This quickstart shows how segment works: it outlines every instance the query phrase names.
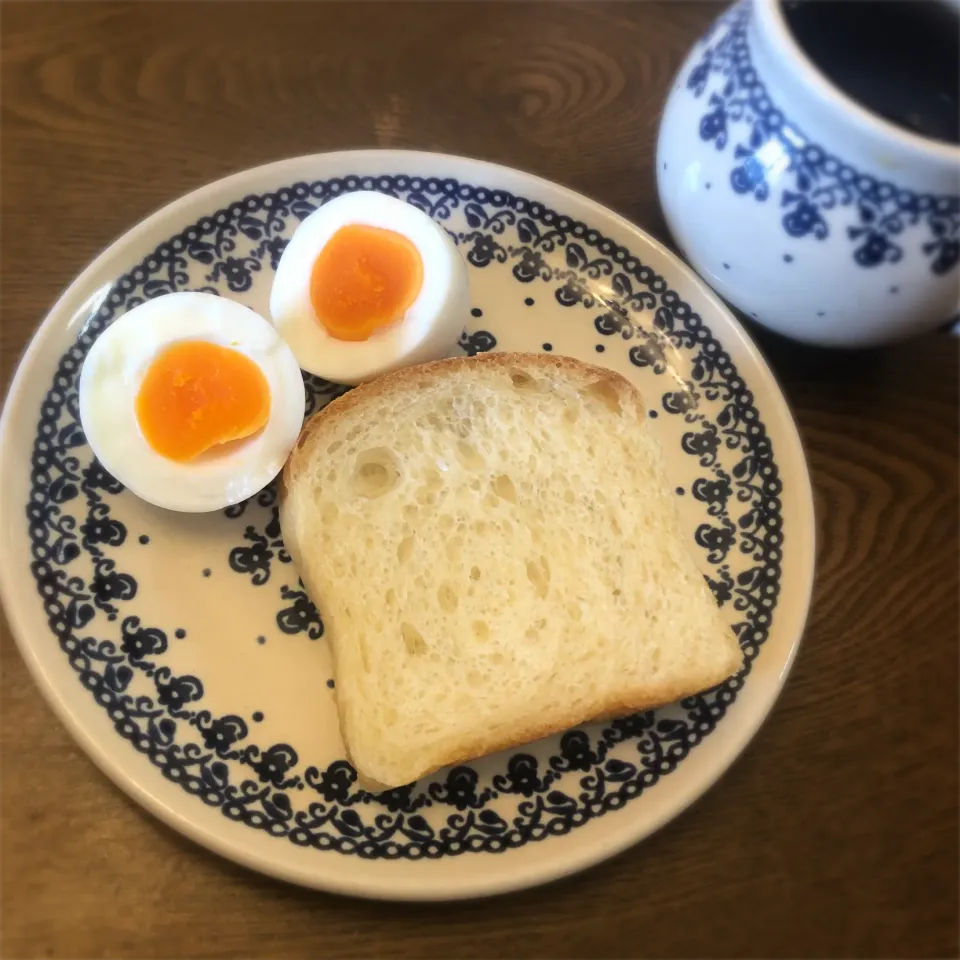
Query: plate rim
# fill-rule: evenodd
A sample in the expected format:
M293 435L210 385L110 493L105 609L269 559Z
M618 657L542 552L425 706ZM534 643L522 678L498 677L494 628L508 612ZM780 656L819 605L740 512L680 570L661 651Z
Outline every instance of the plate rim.
M10 631L36 685L72 738L115 785L158 819L200 845L232 861L278 879L329 892L374 899L435 902L492 896L546 883L589 868L633 846L673 820L714 786L752 741L778 701L798 653L811 607L818 539L808 457L797 423L779 380L749 333L713 290L680 257L639 226L589 196L563 185L513 167L459 155L415 150L367 149L307 154L254 166L206 183L166 203L133 225L104 249L71 282L46 313L21 354L7 390L0 419L0 453L12 442L14 416L9 411L19 406L29 368L49 346L61 314L67 322L74 312L67 309L72 301L85 302L91 298L78 296L96 285L96 277L129 246L141 242L179 209L258 178L283 179L285 170L298 171L311 165L336 165L341 171L356 163L447 164L522 180L530 189L543 188L556 198L551 205L568 201L587 208L602 221L615 224L641 244L654 248L727 323L725 336L736 335L745 354L769 387L768 402L803 469L790 478L811 539L808 555L790 588L800 596L799 617L787 628L789 647L781 671L764 695L765 703L709 772L693 784L657 818L614 832L607 842L590 844L576 856L526 870L516 863L507 880L498 874L454 887L397 889L384 869L385 879L374 884L362 877L303 871L247 848L257 844L231 843L166 803L127 771L127 764L105 746L62 695L34 648L23 604L11 603L17 572L10 550L0 551L0 587Z

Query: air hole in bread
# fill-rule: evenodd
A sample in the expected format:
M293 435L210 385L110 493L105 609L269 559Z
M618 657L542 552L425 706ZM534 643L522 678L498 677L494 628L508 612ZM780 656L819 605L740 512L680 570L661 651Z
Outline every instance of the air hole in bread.
M335 522L339 514L339 510L335 503L329 502L325 502L321 509L321 520L325 525L329 525Z
M408 561L412 553L414 537L410 535L403 538L398 545L397 550L397 555L398 563L403 564Z
M483 505L489 509L496 508L499 503L499 499L493 491L487 493L483 500Z
M400 627L401 637L408 654L412 656L420 656L427 652L427 645L422 635L418 629L408 622L403 622Z
M357 457L352 477L354 489L360 496L371 499L380 497L391 491L398 483L400 475L399 469L395 455L386 448L380 447L361 452Z
M481 579L481 571L479 567L474 565L471 569L469 575L471 580L475 581Z
M527 576L534 588L538 596L542 599L546 598L549 589L550 575L549 563L546 557L542 555L536 560L527 560L526 567Z
M361 661L364 671L368 673L371 672L371 664L370 655L363 637L359 634L357 634L357 644L360 654Z
M582 613L579 603L570 603L567 607L568 616L575 622L581 621Z
M580 415L580 409L579 404L569 403L563 413L563 420L567 425L572 426L576 424Z
M596 381L585 388L585 394L597 400L601 403L612 413L619 416L622 412L619 393L617 389L610 380L605 379Z
M520 391L526 391L533 392L537 390L539 385L537 380L528 374L518 369L513 369L510 373L511 382L516 390Z
M490 634L489 626L486 621L480 620L475 620L472 625L474 634L478 640L485 640L489 638Z
M512 503L517 503L517 495L515 486L510 476L506 474L500 474L493 480L493 489L497 496Z
M424 487L429 491L434 491L438 490L445 484L441 473L441 469L446 469L446 464L441 460L437 460L438 467L430 466L426 467L421 473L421 479Z
M451 613L455 612L458 606L459 600L457 592L451 584L444 582L438 589L437 597L440 608L447 613Z
M331 455L336 453L340 449L343 447L343 440L335 440L328 445L327 449L327 453Z
M456 450L458 459L463 466L470 470L479 470L483 468L485 462L484 459L474 446L462 439L457 441Z

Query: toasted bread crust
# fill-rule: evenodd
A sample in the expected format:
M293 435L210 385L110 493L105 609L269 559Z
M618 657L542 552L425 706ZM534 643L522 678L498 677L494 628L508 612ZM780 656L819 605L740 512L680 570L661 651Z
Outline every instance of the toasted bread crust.
M606 368L586 363L573 358L553 354L512 352L508 353L485 353L470 357L454 357L404 368L363 384L336 398L315 414L304 424L297 442L282 471L279 487L279 496L282 503L288 489L295 483L302 465L310 462L312 447L324 429L355 408L406 391L411 383L418 381L434 381L472 366L486 366L505 369L536 370L564 370L586 384L601 380L614 387L623 406L635 410L638 421L642 422L646 415L644 402L638 390L622 375Z
M710 680L693 685L663 684L652 693L649 686L634 696L621 697L600 701L591 708L579 711L559 710L541 716L536 723L513 726L509 736L487 736L462 741L458 747L426 766L413 778L412 782L445 767L469 762L488 755L526 745L587 723L611 720L667 705L701 692L731 676L741 664L735 664L727 671ZM348 757L357 769L360 777L370 791L390 789L359 768L347 749Z

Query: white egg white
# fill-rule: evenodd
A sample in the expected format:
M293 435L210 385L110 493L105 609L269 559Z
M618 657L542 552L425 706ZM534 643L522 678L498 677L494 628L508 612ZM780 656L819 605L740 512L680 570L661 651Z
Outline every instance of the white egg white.
M79 384L79 411L85 437L104 468L136 495L162 508L185 512L209 512L243 500L258 492L278 474L298 437L303 418L305 398L302 377L294 355L267 320L241 304L207 293L179 292L149 300L126 313L105 330L91 348L82 369ZM154 451L142 434L134 405L144 376L158 353L175 342L200 340L235 349L253 361L262 372L270 389L271 403L268 423L252 437L209 451L190 462L173 462Z
M329 381L354 385L399 368L450 355L466 325L470 306L467 266L444 229L423 212L404 201L371 190L341 195L323 205L302 222L281 256L271 291L270 312L274 325L291 348L302 368ZM420 293L399 321L379 330L364 341L344 341L329 334L317 318L311 301L310 286L313 267L322 249L337 230L352 223L388 229L405 236L417 249L423 262L423 278Z

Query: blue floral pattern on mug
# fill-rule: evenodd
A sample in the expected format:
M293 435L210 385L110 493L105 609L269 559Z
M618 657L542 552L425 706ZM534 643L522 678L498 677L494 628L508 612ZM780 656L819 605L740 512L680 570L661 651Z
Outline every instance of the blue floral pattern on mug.
M908 244L917 244L935 276L947 275L960 261L960 196L920 194L862 173L810 140L772 101L752 62L747 33L750 4L742 2L720 21L719 28L705 38L706 48L685 81L694 98L703 98L707 109L699 121L698 136L721 152L730 148L734 162L728 179L734 193L779 205L784 232L792 238L825 240L837 226L831 223L831 211L852 207L857 222L846 226L846 235L852 246L852 258L860 267L871 268L900 261ZM791 184L779 190L775 181Z

